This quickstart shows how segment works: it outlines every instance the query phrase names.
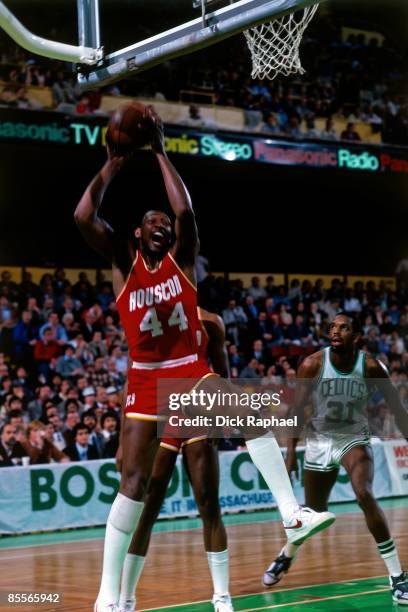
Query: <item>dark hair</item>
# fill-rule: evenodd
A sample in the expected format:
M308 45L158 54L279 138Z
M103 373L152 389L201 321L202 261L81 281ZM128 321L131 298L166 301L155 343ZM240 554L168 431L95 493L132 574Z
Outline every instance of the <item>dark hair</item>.
M72 403L75 404L76 407L79 413L79 404L76 399L70 398L64 402L64 412L66 417L68 413L67 411L68 405Z
M336 314L334 318L337 318L338 316L342 316L348 319L351 324L352 328L354 334L360 334L362 330L361 325L361 323L359 319L350 315L349 313L345 312L340 312Z
M75 439L78 432L78 431L85 430L88 432L89 435L90 431L90 430L88 426L81 422L75 425L72 431Z
M17 400L18 401L22 403L22 399L15 395L14 395L9 399L8 403L10 406L10 403Z
M10 422L12 418L17 417L22 417L23 415L23 411L20 409L13 409L9 411L8 416L8 422Z
M89 416L95 419L96 421L96 415L95 411L91 408L87 410L82 414L82 421L83 421L85 417L89 417Z
M161 214L167 217L170 223L171 223L169 216L165 212L158 210L151 209L153 210L148 210L143 216L142 220L141 221L141 226L143 225L148 217L154 214Z
M117 415L115 411L113 410L108 410L102 415L101 422L101 426L103 429L106 418L111 417L115 419L117 426L119 425L119 420Z

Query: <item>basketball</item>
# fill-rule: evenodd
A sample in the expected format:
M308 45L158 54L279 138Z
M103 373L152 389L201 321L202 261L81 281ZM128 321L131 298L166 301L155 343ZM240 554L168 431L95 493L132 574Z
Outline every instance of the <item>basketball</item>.
M152 132L152 122L148 115L146 106L137 102L131 102L131 103L121 106L115 111L110 119L106 137L107 143L115 154L123 156L128 155L135 149L141 148L148 144L150 140Z

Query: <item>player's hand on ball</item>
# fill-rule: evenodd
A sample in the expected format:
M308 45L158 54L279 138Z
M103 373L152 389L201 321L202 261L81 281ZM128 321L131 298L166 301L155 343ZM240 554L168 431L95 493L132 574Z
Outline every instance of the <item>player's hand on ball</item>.
M151 120L152 124L152 130L151 147L154 153L164 153L165 149L164 138L164 130L163 123L161 119L152 106L146 106L146 116Z
M120 170L126 161L127 161L128 157L118 155L108 144L106 147L107 151L108 161L112 169L112 170L116 172Z

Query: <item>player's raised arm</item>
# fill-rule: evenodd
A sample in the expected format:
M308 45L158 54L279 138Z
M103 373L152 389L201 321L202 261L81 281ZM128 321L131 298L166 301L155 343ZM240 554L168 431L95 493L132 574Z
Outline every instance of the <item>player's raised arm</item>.
M366 361L366 374L367 378L371 379L383 396L389 408L394 416L397 427L403 436L408 440L408 412L402 404L400 398L397 388L394 386L386 368L381 362L367 354Z
M185 185L177 171L166 155L164 143L164 136L163 125L161 120L151 107L148 107L148 113L154 124L154 130L151 144L152 148L158 159L170 205L176 217L175 226L176 243L172 250L177 263L183 267L190 267L194 266L199 247L198 234L195 218L189 193Z
M107 222L98 215L98 211L101 205L106 189L123 164L126 159L112 156L108 151L108 159L104 165L88 186L85 191L76 208L74 215L75 221L81 233L90 246L92 247L106 259L112 263L114 255L113 238L113 230Z
M229 378L230 374L229 369L229 364L227 352L225 346L225 326L223 320L218 315L201 310L203 314L203 321L209 337L209 341L207 349L209 359L214 371L222 377L225 378Z

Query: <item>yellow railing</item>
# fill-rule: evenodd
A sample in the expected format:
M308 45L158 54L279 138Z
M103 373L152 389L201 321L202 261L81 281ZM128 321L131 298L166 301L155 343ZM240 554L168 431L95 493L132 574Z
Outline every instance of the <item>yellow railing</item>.
M297 274L291 273L286 276L284 273L232 272L227 275L230 280L241 279L245 287L250 286L252 277L259 276L262 287L266 283L267 276L273 276L275 285L280 285L285 284L286 279L290 285L292 280L298 279L301 283L306 280L314 284L318 279L322 279L324 288L329 288L333 279L337 278L342 281L346 279L349 286L353 288L354 282L361 281L364 285L368 282L373 281L377 287L382 282L390 289L396 289L396 277L388 276L367 275L361 276L351 275L346 277L342 274ZM91 284L96 282L97 270L86 268L64 268L67 279L72 283L77 282L79 273L85 271ZM31 273L33 281L37 284L41 279L45 273L54 274L56 268L25 267L25 270ZM12 266L0 266L0 274L6 270L10 272L14 282L21 283L23 268ZM102 272L105 279L110 281L112 277L111 270L103 268ZM223 272L214 272L214 276L224 276Z

